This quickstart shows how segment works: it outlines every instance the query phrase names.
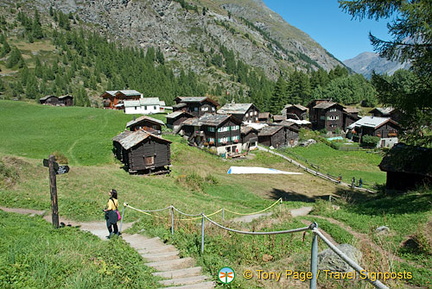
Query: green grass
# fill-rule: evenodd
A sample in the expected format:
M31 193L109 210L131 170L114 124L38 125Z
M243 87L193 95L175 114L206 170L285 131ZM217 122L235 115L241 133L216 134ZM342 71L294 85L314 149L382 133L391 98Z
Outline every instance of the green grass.
M74 227L67 227L56 229L40 217L31 217L0 211L0 217L2 221L0 227L0 284L0 288L157 288L157 278L151 275L152 269L146 267L140 255L132 249L121 239L114 239L109 242L105 242L89 233L85 233Z
M248 159L225 160L189 146L182 138L172 135L163 135L171 141L172 172L168 175L154 176L129 175L111 155L112 137L121 132L131 117L120 112L97 109L52 107L9 101L0 101L0 131L5 137L0 139L0 197L2 206L50 210L48 169L42 165L42 160L55 150L69 158L70 173L57 176L60 215L72 221L103 221L102 208L106 205L108 189L115 188L119 191L120 203L126 202L139 209L158 209L172 205L189 214L210 213L222 208L242 213L256 212L272 204L281 196L285 201L271 210L276 214L249 224L223 223L228 226L244 230L258 231L282 230L307 226L298 218L292 218L288 213L289 209L308 205L318 197L336 193L342 197L336 203L342 208L337 211L328 209L319 201L314 213L336 219L352 227L355 231L371 235L371 239L395 254L411 262L417 262L425 268L431 268L431 258L427 253L401 250L400 243L408 235L422 236L419 231L431 215L431 191L427 190L399 196L365 195L344 191L337 186L308 174L263 176L255 175L236 176L225 174L230 166L264 166L289 171L299 171L294 166L278 157L262 152L253 152ZM166 242L175 244L184 256L192 256L215 279L221 266L232 266L238 273L245 269L292 270L309 270L311 233L286 235L253 237L228 233L212 226L206 232L206 246L204 255L200 253L200 220L184 221L176 213L175 234L171 236L168 210L154 214L155 218L126 208L125 221L140 221L129 231L137 233L143 230L146 235L161 237ZM319 144L308 148L299 148L297 154L322 162L323 166L332 161L330 166L350 167L352 161L365 163L355 168L360 171L363 166L373 174L380 173L372 162L379 162L378 156L361 152L347 152L337 151ZM35 275L34 270L46 272L41 260L36 270L30 267L36 264L37 255L32 262L7 275L14 276L27 287L44 287L29 277ZM339 242L356 243L351 233L328 222L319 220L320 227L329 233ZM19 251L30 252L34 249L25 234L13 227L11 235L1 233L0 238L15 238ZM80 232L71 228L52 230L48 224L39 231L47 230L59 238L53 244L64 238L68 243L70 234L86 243L91 236L81 237ZM232 288L259 288L269 283L243 280L241 275ZM375 238L371 233L377 226L388 225L393 233L386 239ZM412 284L420 284L431 270L414 267ZM35 226L35 218L26 219L14 220L24 228L43 226L41 219ZM356 288L356 283L336 284L321 279L318 284L326 284L332 288ZM379 270L389 270L368 257L362 266ZM75 255L90 253L78 243L73 243ZM68 264L61 263L49 264L69 273ZM98 246L89 245L88 251L101 252ZM128 276L139 270L133 268L122 273ZM377 253L366 251L365 255L377 258ZM288 282L281 285L288 289L296 286ZM213 219L222 222L221 214L216 214ZM238 215L225 213L226 220ZM272 255L271 261L263 261L267 255ZM0 223L0 230L11 228ZM393 288L403 288L403 281ZM97 278L88 272L89 280ZM18 133L21 126L26 133ZM79 280L78 276L72 276L72 280ZM321 241L320 249L326 249ZM149 285L137 288L153 288ZM66 119L58 123L57 118ZM61 136L50 140L53 135ZM12 265L8 270L16 270ZM306 222L314 221L309 217ZM90 131L83 136L83 131Z
M322 173L331 175L335 177L342 176L342 182L350 183L352 178L355 177L356 182L362 177L364 187L372 188L376 185L381 185L385 183L386 177L385 172L380 171L378 166L382 159L383 154L375 153L371 150L345 151L336 150L323 143L319 143L306 147L296 147L283 150L283 152L304 164L309 166L314 165L314 169L316 169Z

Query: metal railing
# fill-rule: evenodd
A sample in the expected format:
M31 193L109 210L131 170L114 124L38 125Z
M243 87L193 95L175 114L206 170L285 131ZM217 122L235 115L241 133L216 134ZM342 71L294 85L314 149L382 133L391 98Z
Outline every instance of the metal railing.
M150 216L156 216L150 213L158 212L170 209L171 227L171 233L174 234L174 221L175 219L174 212L178 212L180 214L192 218L182 219L177 219L188 221L201 219L201 253L204 253L205 245L205 222L206 220L219 228L230 232L249 235L265 235L288 234L307 231L312 231L311 259L310 272L312 273L312 277L310 280L310 289L317 289L318 267L318 238L324 241L327 246L344 261L358 273L364 274L365 269L363 268L350 258L327 239L318 227L316 222L311 223L310 226L286 230L266 232L254 232L238 230L224 226L209 218L209 217L222 212L222 218L225 211L240 215L252 215L266 211L274 207L277 203L282 204L282 199L280 199L262 211L246 214L230 211L223 208L216 211L208 215L203 213L197 214L189 214L185 213L171 205L163 209L151 210L141 210L133 207L126 203L124 205L122 212L122 217L120 227L121 230L126 208L130 208L134 210ZM383 289L388 289L388 287L376 279L372 280L369 276L365 277L361 280L366 280L376 288Z

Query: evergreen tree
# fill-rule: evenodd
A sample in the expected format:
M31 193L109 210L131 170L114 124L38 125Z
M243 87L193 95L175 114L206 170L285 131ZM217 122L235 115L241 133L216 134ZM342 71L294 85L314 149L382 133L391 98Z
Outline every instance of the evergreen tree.
M11 68L17 65L20 66L24 63L24 59L22 57L20 50L16 47L14 46L11 50L9 57L7 58L6 65L7 68Z

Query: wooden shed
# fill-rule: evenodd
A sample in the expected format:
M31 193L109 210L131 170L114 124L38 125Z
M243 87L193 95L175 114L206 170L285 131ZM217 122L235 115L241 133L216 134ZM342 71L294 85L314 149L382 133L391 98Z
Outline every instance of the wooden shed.
M388 152L379 165L379 168L387 173L386 188L389 190L406 191L424 185L432 185L432 149L428 148L407 145L402 143L398 143Z
M187 112L183 111L176 111L166 115L166 122L167 127L172 129L175 130L182 124L182 122L189 118L191 118L194 116L193 115Z
M119 159L124 165L124 169L131 173L142 173L146 174L155 173L165 173L169 172L170 160L170 146L171 142L160 137L149 133L143 130L139 130L135 131L125 131L113 138L113 151L117 159Z
M145 116L141 116L127 123L126 128L132 131L143 130L156 135L161 135L162 133L162 127L165 126L164 122L160 120L151 117Z
M279 147L284 146L285 142L285 133L283 127L284 126L277 125L273 126L267 126L261 129L258 134L258 142L263 145L270 147L278 148Z

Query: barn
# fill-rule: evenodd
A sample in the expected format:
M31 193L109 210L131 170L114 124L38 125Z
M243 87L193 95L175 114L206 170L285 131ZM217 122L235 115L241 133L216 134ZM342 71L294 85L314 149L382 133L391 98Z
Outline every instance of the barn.
M113 151L116 158L124 164L124 169L131 173L149 174L160 173L168 173L171 164L170 159L170 147L171 141L164 139L159 136L154 135L143 130L139 130L135 131L124 131L112 139L113 141Z

